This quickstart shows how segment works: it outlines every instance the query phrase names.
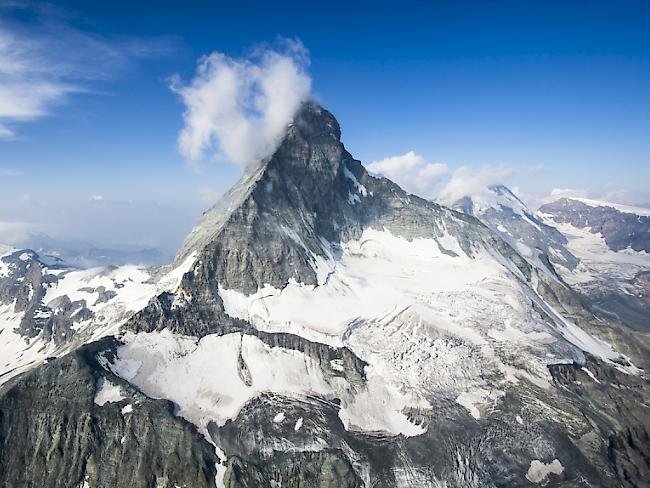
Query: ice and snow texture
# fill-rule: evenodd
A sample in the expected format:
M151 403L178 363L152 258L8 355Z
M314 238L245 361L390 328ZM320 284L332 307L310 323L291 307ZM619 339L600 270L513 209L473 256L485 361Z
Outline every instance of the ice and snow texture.
M127 335L127 344L118 350L119 359L112 367L113 371L142 389L146 393L154 397L170 399L179 405L179 415L191 421L205 431L208 421L212 420L221 425L228 419L234 419L243 405L258 394L267 390L298 394L316 393L326 395L333 391L316 365L301 354L286 350L269 348L255 337L238 334L231 334L224 336L207 336L197 342L196 338L180 336L165 331L158 333ZM252 384L247 386L239 368L239 358L240 354L250 373Z
M131 382L151 397L171 399L179 406L179 415L194 423L205 434L209 420L222 425L229 419L234 419L247 401L266 391L301 397L314 394L342 399L341 417L345 425L366 430L376 430L413 435L421 433L422 428L409 422L401 410L406 406L402 396L387 389L379 382L371 382L369 389L356 393L346 381L340 377L326 378L318 364L301 352L270 347L254 336L235 333L222 336L209 335L198 341L192 337L175 335L166 330L162 332L128 334L124 337L126 344L118 349L118 358L110 367L114 373ZM240 369L240 356L246 366L248 382ZM284 421L284 413L278 413L273 420L279 422ZM370 402L374 408L367 408Z
M95 315L93 319L75 323L73 327L75 334L71 342L58 346L50 341L45 341L40 335L33 338L27 338L15 332L24 316L24 312L15 312L13 304L0 305L0 385L12 377L40 363L48 357L62 355L85 343L93 341L105 336L118 333L121 325L136 312L145 307L150 299L163 291L173 291L178 285L182 277L193 265L196 254L193 253L177 266L164 274L157 281L147 270L133 266L111 267L69 271L43 267L43 274L58 274L58 280L47 287L42 304L47 305L57 298L66 296L72 301L85 300L87 306ZM105 301L99 300L100 296L99 287L104 287L106 292L114 292L115 296ZM10 265L0 260L0 276ZM40 318L47 318L47 315L41 314Z
M633 214L643 216L650 216L650 208L646 208L627 205L619 204L603 201L591 199L575 197L571 197L572 200L576 200L581 202L589 206L594 207L608 207L613 208L621 212Z
M97 382L97 389L94 401L95 404L102 406L108 403L114 403L125 399L120 386L113 383L102 375Z
M547 364L582 359L580 348L609 359L617 355L610 348L571 323L560 320L557 326L544 322L532 308L531 298L539 299L530 288L526 288L487 249L477 249L474 258L466 256L453 236L443 236L443 246L459 255L454 257L440 251L438 244L432 239L407 240L384 231L368 229L359 240L342 244L342 257L337 261L327 263L328 278L318 286L308 286L292 281L282 290L266 285L253 295L247 296L234 290L220 289L226 313L249 321L261 330L292 333L335 346L346 345L367 362L368 393L376 383L392 392L391 397L400 396L407 406L419 409L429 408L425 400L433 392L454 399L477 419L501 398L508 385L526 379L541 387L550 387ZM365 408L372 410L374 403L360 393L356 398L365 402ZM357 421L342 413L341 417L351 426Z
M560 475L564 470L564 468L558 459L554 459L553 461L547 464L537 460L532 460L527 473L526 478L533 483L540 484L544 483L546 481L550 474Z
M579 228L567 223L556 223L550 214L539 214L547 223L554 226L568 238L567 248L581 261L575 270L568 270L558 265L557 269L565 280L572 286L588 295L603 287L617 287L619 292L630 295L635 295L640 292L634 286L633 279L639 272L650 271L650 255L644 251L636 251L629 249L614 251L608 247L601 233L592 233L589 227Z

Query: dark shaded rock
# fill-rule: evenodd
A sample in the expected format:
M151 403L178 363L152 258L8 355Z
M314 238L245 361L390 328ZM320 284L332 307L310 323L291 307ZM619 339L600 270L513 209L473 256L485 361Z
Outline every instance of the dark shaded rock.
M105 371L95 362L95 349L107 346L105 341L81 349L15 378L0 391L0 485L9 488L78 488L85 480L90 487L120 488L150 488L154 486L169 488L176 486L214 487L216 455L212 446L200 436L192 425L173 415L174 406L168 401L149 399L132 388L129 384ZM103 374L120 387L126 399L101 406L94 403L98 380ZM121 413L126 404L132 406L131 413Z

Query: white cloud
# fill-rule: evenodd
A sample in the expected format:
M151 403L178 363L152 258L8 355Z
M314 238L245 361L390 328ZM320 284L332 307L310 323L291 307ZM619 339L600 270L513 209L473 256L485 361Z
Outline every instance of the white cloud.
M543 204L553 202L559 200L563 198L588 198L588 191L584 189L562 188L553 188L549 194L540 198L540 205Z
M89 197L89 201L92 202L98 203L103 201L104 200L104 196L100 194L95 194L97 195L92 195Z
M73 26L64 11L50 5L24 2L7 2L0 4L0 139L12 139L16 130L12 126L18 123L29 122L51 114L53 108L66 100L69 95L90 90L93 82L110 79L130 65L135 58L165 54L164 45L171 49L172 41L163 39L103 38ZM20 18L29 18L30 22L22 22Z
M489 166L485 166L481 168L477 168L469 166L462 166L453 172L450 179L446 185L441 191L437 200L446 205L451 205L460 199L467 196L488 196L488 191L489 187L494 185L503 184L509 179L516 175L516 171L510 168L496 168Z
M535 164L528 167L529 174L530 173L534 175L541 174L547 171L548 169L547 165L541 164Z
M424 158L413 151L410 151L402 155L390 157L368 164L367 168L370 172L380 174L388 178L397 183L409 192L420 195L424 197L431 197L435 188L443 176L447 175L449 172L447 165L440 163L427 163Z
M311 81L305 70L308 63L307 52L299 41L285 41L283 50L259 49L249 58L237 59L215 52L200 59L196 75L189 83L184 84L177 78L172 81L172 90L180 96L186 108L184 115L185 126L179 136L179 146L182 154L196 167L207 151L219 159L226 159L236 164L244 166L256 162L273 152L301 103L310 96Z

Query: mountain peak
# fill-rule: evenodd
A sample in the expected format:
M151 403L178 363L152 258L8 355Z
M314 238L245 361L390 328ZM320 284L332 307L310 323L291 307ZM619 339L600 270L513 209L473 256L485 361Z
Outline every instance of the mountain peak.
M307 101L302 104L299 110L294 118L294 122L289 127L288 135L294 134L298 131L302 137L308 138L314 140L322 139L340 141L341 135L340 126L334 115L313 101Z

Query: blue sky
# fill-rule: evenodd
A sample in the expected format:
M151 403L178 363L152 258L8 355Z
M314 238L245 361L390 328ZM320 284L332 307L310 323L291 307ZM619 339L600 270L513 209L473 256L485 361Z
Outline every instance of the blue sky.
M311 79L313 95L340 120L345 144L356 157L367 163L414 151L421 164L445 164L449 176L463 165L503 180L533 202L557 188L628 203L650 202L650 5L646 2L530 2L324 2L319 6L286 2L195 2L63 2L48 5L0 1L0 32L18 48L0 52L0 159L0 240L24 228L111 244L130 243L156 246L172 252L202 210L239 177L241 165L212 161L208 153L199 164L189 164L177 145L186 108L180 95L170 90L171 76L178 75L188 87L201 57L217 51L238 60L246 57L263 43L276 47L280 39L299 39L308 51L309 63L303 67ZM15 107L16 100L28 103L18 84L49 83L56 90L38 107ZM445 184L443 179L431 184L431 197ZM13 68L27 62L25 74Z

